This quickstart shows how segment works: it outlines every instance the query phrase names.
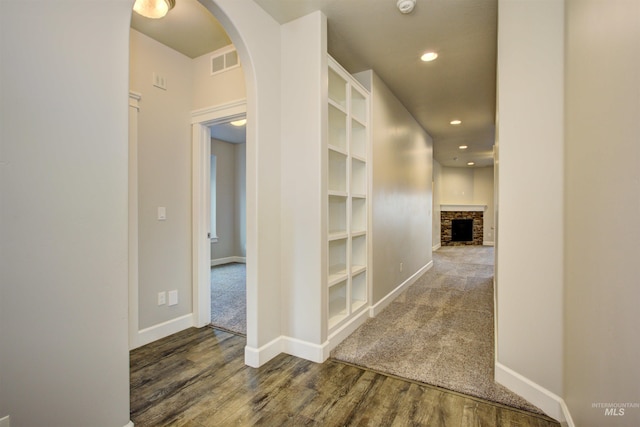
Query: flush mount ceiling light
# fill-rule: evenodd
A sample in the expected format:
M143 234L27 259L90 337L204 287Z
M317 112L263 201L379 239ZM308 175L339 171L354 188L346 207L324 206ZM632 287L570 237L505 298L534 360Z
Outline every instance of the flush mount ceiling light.
M247 120L245 119L239 119L241 120L231 121L230 124L237 127L245 126L244 125L246 124Z
M471 161L469 162L467 162L468 167L469 166L471 166L475 165L475 162Z
M429 62L435 60L438 56L439 55L435 52L427 52L423 54L420 59L425 62Z
M461 120L457 119L450 121L451 126L452 125L459 125L463 122Z
M135 12L145 17L153 19L158 19L164 17L175 5L175 0L136 0L133 9Z
M458 147L460 150L464 150L468 148L468 146L466 145L461 145Z
M406 14L408 14L412 12L415 6L416 2L416 0L398 0L397 3L397 7L401 13Z

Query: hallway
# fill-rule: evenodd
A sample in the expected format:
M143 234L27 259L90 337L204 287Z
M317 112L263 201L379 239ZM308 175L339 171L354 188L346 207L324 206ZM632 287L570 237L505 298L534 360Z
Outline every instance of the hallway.
M490 246L444 246L433 253L434 266L408 288L375 318L371 318L344 341L332 353L333 358L377 371L425 383L533 412L542 412L537 408L500 385L494 382L494 301L493 296L494 248Z

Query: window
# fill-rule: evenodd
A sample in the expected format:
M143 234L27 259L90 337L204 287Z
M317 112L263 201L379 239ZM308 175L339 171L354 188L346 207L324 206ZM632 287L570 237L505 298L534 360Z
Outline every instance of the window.
M217 187L216 178L217 174L216 169L217 160L215 155L211 155L210 178L210 234L210 238L212 242L218 242L217 230L216 211Z

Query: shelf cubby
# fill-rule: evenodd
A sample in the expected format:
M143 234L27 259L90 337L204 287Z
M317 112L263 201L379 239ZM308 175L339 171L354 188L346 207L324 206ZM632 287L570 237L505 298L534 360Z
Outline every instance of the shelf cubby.
M328 204L329 206L329 219L328 221L329 227L328 231L330 236L345 234L347 231L347 198L343 196L329 196Z
M351 273L355 274L365 268L367 264L367 248L366 235L360 235L352 237L351 242Z
M338 192L347 193L347 156L340 152L330 149L328 159L328 190L331 192Z
M366 163L356 158L352 158L351 169L351 186L350 190L353 195L359 195L361 196L366 195L367 189L367 174Z
M344 79L336 72L329 67L328 76L328 93L329 99L346 109L347 105L347 81Z
M347 308L347 287L348 281L344 280L334 285L329 288L329 314L329 328L333 327L346 318L348 313Z
M328 241L329 251L328 278L330 284L342 278L347 276L347 239L345 238Z
M350 146L350 151L352 156L362 159L366 159L367 135L367 131L364 125L352 119L351 133Z
M367 113L367 98L359 90L352 86L351 89L351 115L356 119L362 123L366 125Z
M351 311L354 312L366 304L367 300L367 280L366 275L368 274L364 271L352 277L351 296Z
M367 207L366 198L353 197L351 200L351 233L366 233L367 227Z
M330 146L334 147L342 151L347 151L347 115L332 104L329 104L329 111L328 118L329 122L328 126L329 134L329 138L328 142Z

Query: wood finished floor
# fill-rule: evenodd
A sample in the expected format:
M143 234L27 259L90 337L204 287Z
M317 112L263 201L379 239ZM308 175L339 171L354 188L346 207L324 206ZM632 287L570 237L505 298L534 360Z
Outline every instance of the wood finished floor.
M131 419L137 427L183 426L193 427L266 425L272 426L461 426L560 427L559 423L547 418L522 412L414 382L407 381L331 360L320 364L281 354L257 370L244 365L244 337L206 327L199 329L192 328L132 351L130 355Z

